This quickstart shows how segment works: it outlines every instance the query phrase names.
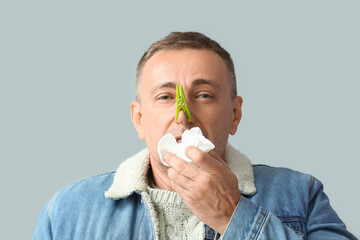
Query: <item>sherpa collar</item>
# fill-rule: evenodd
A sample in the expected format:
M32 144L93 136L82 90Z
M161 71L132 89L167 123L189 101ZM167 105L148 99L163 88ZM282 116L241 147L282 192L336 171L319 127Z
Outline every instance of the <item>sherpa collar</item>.
M149 152L147 148L121 163L115 174L112 186L105 193L105 198L116 200L126 197L136 191L147 191L148 183L147 178L147 174L149 166ZM239 189L242 194L248 195L252 195L256 193L256 188L254 182L254 178L252 166L250 160L243 154L229 144L228 144L226 149L227 163L232 172L237 176Z

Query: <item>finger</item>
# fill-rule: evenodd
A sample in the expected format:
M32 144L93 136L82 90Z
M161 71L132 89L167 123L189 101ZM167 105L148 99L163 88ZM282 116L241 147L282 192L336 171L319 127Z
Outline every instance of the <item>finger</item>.
M171 181L170 184L172 189L176 192L183 198L185 196L186 196L190 195L190 191L178 184L175 181Z
M206 172L210 173L216 170L220 167L222 167L221 163L217 158L212 156L213 153L211 154L204 152L197 148L193 146L189 146L186 150L185 153L200 169Z
M193 164L185 161L182 159L171 153L167 153L164 159L166 163L167 163L177 171L181 173L183 175L191 179L195 178L198 174L199 173L199 169Z
M172 181L177 185L187 190L191 190L191 186L195 183L192 180L183 175L179 172L173 168L171 166L168 170L168 176L170 179Z

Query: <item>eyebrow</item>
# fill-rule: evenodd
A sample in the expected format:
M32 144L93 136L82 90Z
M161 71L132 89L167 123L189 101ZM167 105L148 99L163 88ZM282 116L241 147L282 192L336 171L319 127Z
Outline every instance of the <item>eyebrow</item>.
M176 89L176 83L172 82L164 82L166 83L161 83L155 86L151 89L151 94L154 94L157 90L165 88L171 88Z
M217 89L221 88L220 87L220 85L216 82L212 80L202 79L197 79L192 82L192 86L207 85L209 85ZM153 94L160 89L167 88L177 89L176 88L176 83L172 82L163 82L165 83L161 83L155 86L151 89L151 93Z
M209 85L217 89L221 88L220 87L220 85L216 82L212 80L202 79L197 79L192 82L192 86L207 85Z

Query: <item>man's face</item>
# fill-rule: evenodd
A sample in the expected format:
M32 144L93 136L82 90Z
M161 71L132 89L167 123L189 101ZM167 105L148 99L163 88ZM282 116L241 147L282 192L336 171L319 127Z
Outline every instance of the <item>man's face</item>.
M193 127L200 127L205 137L209 139L215 146L215 151L225 159L225 150L229 134L235 134L239 122L241 117L241 106L242 100L239 96L234 100L231 99L231 94L228 70L222 58L215 53L209 50L182 49L184 50L178 50L162 51L157 53L148 60L142 71L140 87L140 93L141 103L135 102L132 103L132 119L138 133L140 139L145 140L150 152L150 156L151 160L160 161L157 153L157 145L161 137L167 133L171 133L178 140L184 131ZM178 121L175 120L176 108L176 84L182 84L192 119L188 121L183 111L179 113Z

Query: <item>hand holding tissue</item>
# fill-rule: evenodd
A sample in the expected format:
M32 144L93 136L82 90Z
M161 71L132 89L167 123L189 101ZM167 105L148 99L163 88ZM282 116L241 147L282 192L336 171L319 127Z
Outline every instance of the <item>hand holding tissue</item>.
M173 153L180 158L188 162L191 162L191 159L188 158L185 153L186 148L190 146L194 146L198 148L204 152L208 152L215 148L214 144L209 140L204 137L199 127L194 127L189 130L185 130L182 136L181 143L178 143L173 135L169 133L163 136L158 143L158 152L161 162L166 166L170 166L164 161L164 157L167 152Z

